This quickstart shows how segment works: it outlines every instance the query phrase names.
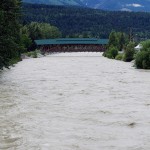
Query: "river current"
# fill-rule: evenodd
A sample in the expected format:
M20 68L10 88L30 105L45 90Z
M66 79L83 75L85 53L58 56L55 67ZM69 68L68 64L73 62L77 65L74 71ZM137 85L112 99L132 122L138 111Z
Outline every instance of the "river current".
M113 60L102 57L101 53L59 53L40 58L34 59L26 59L16 65L8 70L0 71L0 150L150 150L150 71L144 70L139 70L134 68L132 63L127 63L120 61Z

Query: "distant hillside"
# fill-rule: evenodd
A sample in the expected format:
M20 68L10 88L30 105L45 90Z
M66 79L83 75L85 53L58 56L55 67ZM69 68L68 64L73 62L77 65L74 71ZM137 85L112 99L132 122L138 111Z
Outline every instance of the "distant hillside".
M88 7L100 9L107 10L113 10L128 11L150 11L150 0L81 0L83 4L87 6Z
M94 37L108 38L109 33L113 30L127 32L125 33L129 33L129 29L132 28L133 30L133 34L139 37L146 38L150 38L150 13L146 13L124 12L114 12L104 11L86 8L74 7L54 6L42 5L24 4L23 9L24 9L24 13L23 20L24 24L29 23L32 21L49 23L58 27L62 32L64 36L71 35L78 35L83 34L86 36L88 35Z
M140 11L145 12L149 11L150 13L150 0L23 0L23 2L39 4L57 5L61 5L65 6L68 5L77 6L81 6L93 8L107 10L131 11Z

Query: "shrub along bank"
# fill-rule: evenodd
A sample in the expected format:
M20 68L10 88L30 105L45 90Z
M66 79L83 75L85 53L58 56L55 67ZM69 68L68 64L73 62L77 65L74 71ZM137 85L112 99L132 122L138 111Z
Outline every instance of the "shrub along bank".
M141 51L136 54L135 59L135 66L136 64L137 68L142 69L150 69L150 40L146 40L148 41L141 42L142 46L142 47Z
M139 69L150 69L150 40L149 40L142 42L141 41L142 49L138 52L136 52L135 49L136 44L133 42L129 41L129 38L123 33L116 32L112 31L109 37L109 43L106 52L104 52L103 56L104 56L111 59L121 60L127 62L132 62L130 61L135 60L135 66ZM120 51L122 52L119 52Z
M128 35L127 35L124 33L112 31L109 36L109 43L106 51L103 55L108 58L112 59L123 60L127 62L131 61L133 60L134 52L134 48L135 44L133 42L129 42L129 40ZM122 51L124 52L122 55Z

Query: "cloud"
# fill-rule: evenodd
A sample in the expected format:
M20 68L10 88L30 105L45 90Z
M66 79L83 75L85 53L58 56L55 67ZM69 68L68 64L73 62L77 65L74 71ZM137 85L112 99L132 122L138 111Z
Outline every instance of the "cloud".
M126 4L127 7L145 7L143 5L135 3L131 4Z

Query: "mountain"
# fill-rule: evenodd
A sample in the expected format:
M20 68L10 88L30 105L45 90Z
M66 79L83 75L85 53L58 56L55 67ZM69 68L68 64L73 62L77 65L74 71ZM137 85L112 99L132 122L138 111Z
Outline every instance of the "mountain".
M65 6L56 6L36 4L32 4L24 3L22 9L23 13L24 12L22 20L23 24L28 24L32 22L43 22L48 23L55 26L59 28L59 29L62 33L63 37L80 37L80 35L86 37L95 37L108 38L109 34L113 30L120 32L126 32L128 35L132 28L132 30L133 36L137 39L145 39L150 38L150 13L142 12L137 12L139 13L134 12L116 11L104 11L96 9L78 7L74 6L67 7Z
M40 4L57 5L66 5L81 6L88 7L96 9L110 10L121 11L139 11L150 12L150 0L23 0L23 2L32 3Z
M85 5L88 7L96 8L97 9L111 10L115 10L119 11L117 10L126 11L150 11L150 0L81 0L84 4Z

